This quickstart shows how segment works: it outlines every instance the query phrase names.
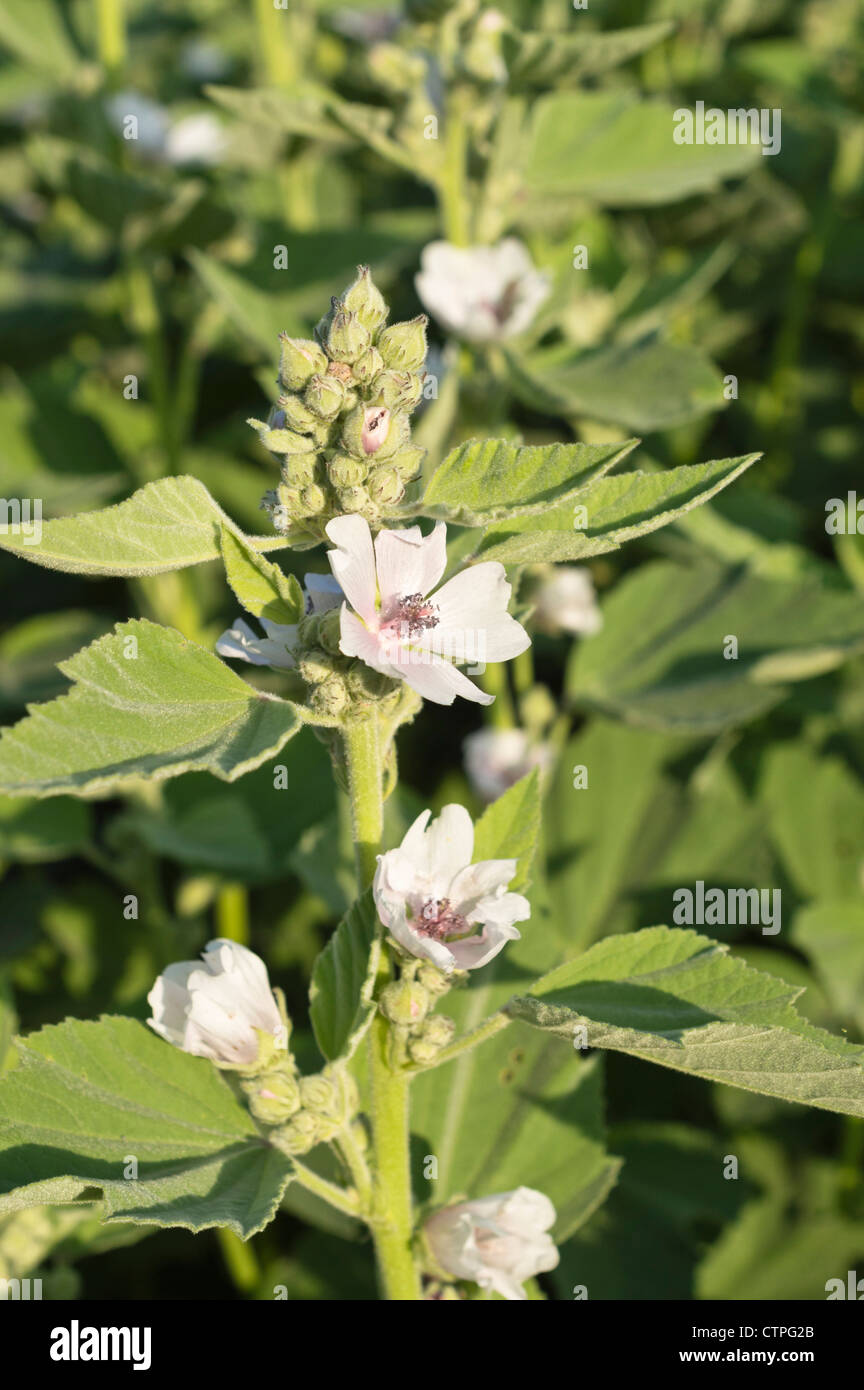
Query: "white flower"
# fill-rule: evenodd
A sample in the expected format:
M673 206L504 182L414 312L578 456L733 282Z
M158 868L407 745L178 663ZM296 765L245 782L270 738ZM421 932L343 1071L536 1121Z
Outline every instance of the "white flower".
M548 274L536 270L524 245L515 238L507 238L494 247L459 248L441 240L426 245L421 257L421 269L415 279L416 289L424 306L448 332L471 342L488 342L509 338L527 329L549 292L551 280Z
M170 1043L194 1055L205 1057L220 1066L247 1067L255 1064L263 1054L268 1061L274 1051L287 1049L287 1033L284 1021L270 984L265 964L254 952L226 938L210 941L202 954L203 967L196 961L177 962L167 967L156 981L148 996L153 1016L147 1023Z
M557 1267L560 1255L548 1232L557 1218L554 1206L544 1194L525 1186L513 1191L464 1202L438 1211L425 1223L425 1234L433 1256L442 1269L460 1279L470 1280L510 1301L523 1300L527 1297L522 1286L527 1279Z
M292 650L296 646L298 626L294 624L278 624L264 617L258 618L267 636L261 638L242 617L238 617L231 628L222 633L215 645L216 653L225 658L243 660L255 665L266 666L276 669L291 669L297 664ZM343 597L342 589L330 575L308 574L304 577L305 606L307 612L319 614L339 605Z
M517 868L516 860L487 860L472 865L474 830L469 813L459 804L445 806L437 820L429 824L431 811L423 811L405 835L400 847L379 856L373 888L379 918L398 943L415 956L430 960L443 971L476 969L490 961L509 940L519 939L520 933L513 923L529 919L531 907L524 896L505 891Z
M446 525L440 521L426 538L417 526L395 531L381 530L373 544L368 522L354 513L330 521L325 532L338 548L328 552L332 570L347 599L341 613L341 652L357 657L380 673L402 680L425 698L440 704L451 705L457 695L487 705L494 698L481 691L453 662L471 663L474 668L515 657L531 644L526 631L506 611L511 590L502 565L496 562L479 563L460 572L430 597L446 566Z
M532 744L527 733L520 729L499 729L485 728L467 736L463 743L464 762L467 774L474 790L484 800L492 802L535 767L543 769L549 764L551 756L549 748L543 744Z
M564 631L580 635L593 635L602 628L602 619L590 570L584 567L558 566L549 578L543 581L535 596L535 617L541 627L551 633Z
M125 140L129 141L136 153L158 159L163 155L165 139L170 117L164 107L143 94L130 90L122 90L107 99L106 108L109 119Z
M165 156L170 163L177 165L193 163L207 165L217 164L224 155L227 143L223 128L219 120L211 112L188 115L171 126L165 140Z

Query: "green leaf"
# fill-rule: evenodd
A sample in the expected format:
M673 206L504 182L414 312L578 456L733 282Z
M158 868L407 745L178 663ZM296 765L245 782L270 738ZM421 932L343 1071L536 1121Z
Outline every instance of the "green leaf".
M473 861L477 862L494 859L515 859L517 863L516 873L507 891L524 892L530 883L531 870L540 830L540 799L539 772L535 769L523 777L487 807L476 824Z
M304 336L306 326L298 315L295 301L291 296L275 294L256 285L236 271L225 266L213 257L199 250L190 250L189 255L190 262L210 295L220 305L236 329L258 347L261 353L269 359L275 357L278 351L278 334L284 330L295 336Z
M136 576L155 574L205 562L220 557L220 528L237 529L197 479L183 475L150 482L123 502L103 510L43 522L38 543L28 543L28 537L0 528L0 546L41 565L71 573ZM284 539L275 535L247 538L247 544L261 551L283 547Z
M751 719L778 703L787 694L788 684L833 669L864 648L864 618L860 598L812 575L791 581L763 577L743 568L727 569L707 560L693 567L662 562L645 566L620 581L604 606L604 629L574 652L566 688L576 703L632 723L684 732L709 733ZM737 639L737 658L725 656L730 636Z
M80 63L55 0L5 0L0 9L0 43L18 57L25 64L47 72L57 79L67 79Z
M544 1031L574 1038L577 1028L587 1028L587 1046L625 1052L670 1068L755 1092L842 1113L864 1116L864 1047L852 1045L805 1022L792 1006L799 992L782 981L752 969L728 953L728 948L694 932L659 926L600 942L578 959L562 965L538 981L526 996L512 998L504 1012Z
M520 357L510 351L505 354L511 385L518 397L532 409L563 416L585 416L643 433L674 427L724 407L721 376L714 364L697 348L664 341L650 340L631 343L618 343L573 356L570 348L566 357L559 348Z
M527 188L534 196L578 194L606 207L636 207L663 204L715 188L722 180L745 174L761 159L758 145L678 145L673 139L673 108L660 102L636 100L629 92L619 89L593 92L561 92L548 95L535 103L526 173Z
M330 1061L352 1056L370 1024L376 1008L372 995L380 957L381 932L371 888L351 908L315 962L310 989L310 1016L316 1040L323 1055Z
M502 36L503 52L513 84L547 87L559 82L574 83L586 77L593 77L629 61L660 42L674 30L675 24L666 20L607 32L530 32L506 31Z
M799 911L794 919L791 935L792 942L807 955L827 994L838 1020L853 1022L860 1033L864 1035L864 902L859 898L851 899L831 898L819 901Z
M105 1017L98 1022L68 1020L19 1041L19 1064L0 1081L0 1213L48 1203L73 1202L96 1189L103 1195L105 1220L137 1222L197 1230L224 1224L246 1239L273 1218L290 1176L290 1161L265 1143L248 1112L214 1065L166 1044L141 1022L121 1017ZM131 1159L137 1160L137 1178L125 1177Z
M521 447L504 440L469 440L456 447L443 461L431 478L422 503L423 509L431 508L457 524L467 526L483 525L502 518L533 513L570 497L604 474L635 448L639 440L630 440L623 444L561 444Z
M606 1154L603 1121L603 1073L598 1059L575 1060L571 1049L554 1040L517 1036L509 1029L467 1056L457 1069L451 1063L418 1076L412 1083L412 1124L418 1192L427 1189L436 1206L466 1196L477 1197L529 1185L549 1197L556 1209L555 1239L563 1240L582 1224L605 1198L616 1180L621 1161ZM422 1176L428 1156L437 1158L437 1177L432 1181Z
M166 785L156 807L136 805L111 826L116 833L130 831L158 854L200 870L208 869L249 881L284 880L297 845L306 831L324 821L333 809L335 792L328 752L311 733L303 730L280 750L272 765L268 762L228 786L205 773L188 773ZM320 870L332 877L332 862Z
M765 755L758 798L768 817L769 833L782 859L785 870L802 897L855 898L861 893L864 864L864 786L843 760L818 753L805 746L785 745L771 747ZM851 601L860 613L861 601L858 596ZM826 639L830 627L824 622ZM864 640L864 620L860 621Z
M28 716L0 736L0 790L14 795L105 794L141 776L160 779L203 769L231 782L275 753L300 726L299 707L250 686L214 656L175 632L142 619L121 624L60 667L76 684L69 693L45 705L31 707Z
M57 798L48 806L23 798L0 796L0 860L10 859L28 863L43 863L66 858L81 852L89 845L93 828L90 808L73 798Z
M221 549L228 581L241 606L252 615L278 624L291 625L299 623L304 611L303 593L299 583L293 575L287 575L277 566L255 551L241 535L223 525L221 531Z
M741 457L679 467L660 472L644 473L637 471L616 476L600 477L576 499L532 515L499 521L486 530L476 558L514 564L576 560L618 549L624 542L663 527L715 495L742 474L761 455L752 454Z

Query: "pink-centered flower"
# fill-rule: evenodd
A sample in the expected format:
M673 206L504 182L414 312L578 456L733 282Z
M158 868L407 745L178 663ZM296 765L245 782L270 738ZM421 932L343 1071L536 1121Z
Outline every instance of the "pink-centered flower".
M334 518L325 529L336 548L328 552L331 568L347 599L341 610L341 652L360 659L380 673L404 681L420 695L436 703L450 705L457 695L487 705L494 699L476 686L460 668L481 671L487 661L497 662L511 659L527 649L531 641L524 629L507 611L511 590L501 563L487 561L467 568L436 589L446 567L446 525L440 521L425 538L417 525L403 530L382 530L373 542L368 522L357 514Z
M512 1191L464 1202L439 1210L425 1223L424 1234L434 1258L441 1269L459 1279L470 1280L510 1301L525 1300L524 1282L535 1275L556 1268L560 1254L548 1232L556 1220L554 1204L543 1194L525 1186Z
M489 860L473 863L474 829L468 810L456 803L444 807L439 817L430 824L431 811L423 811L410 828L398 848L379 856L373 889L380 920L398 943L416 957L428 959L443 971L478 969L497 955L507 942L521 937L514 923L530 918L530 905L524 896L506 891L518 867L515 859Z

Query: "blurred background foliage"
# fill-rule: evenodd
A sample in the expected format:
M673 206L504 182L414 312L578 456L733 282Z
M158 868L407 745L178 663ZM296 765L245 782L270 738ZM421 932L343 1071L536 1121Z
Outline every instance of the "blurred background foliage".
M423 247L435 238L520 236L555 287L532 329L504 349L453 345L431 324L438 389L416 431L434 464L453 443L479 433L533 442L642 436L642 468L764 451L764 459L730 490L673 526L592 564L605 627L580 643L545 632L492 717L554 744L538 919L565 956L609 934L670 920L676 886L781 887L784 925L777 937L735 927L710 929L749 961L805 989L799 1006L811 1020L864 1042L864 537L826 532L826 501L862 489L864 260L861 255L864 21L859 0L596 0L582 13L557 0L497 0L511 26L493 43L481 25L439 26L445 0L391 7L294 0L284 12L261 0L0 0L0 364L0 493L42 499L46 518L103 506L172 471L196 474L244 529L265 530L258 504L274 467L243 421L273 398L277 331L307 335L330 297L366 262L401 319L420 311L413 280ZM311 964L352 894L344 826L323 747L304 733L283 750L291 795L275 790L269 766L230 786L198 773L109 802L0 800L0 1066L14 1031L106 1011L146 1016L145 995L160 967L225 933L265 955L313 1055L305 995ZM563 1299L582 1283L594 1298L824 1298L824 1281L864 1262L864 1122L731 1091L613 1055L605 1064L607 1149L624 1160L616 1187L569 1243L544 1292ZM0 1275L40 1272L53 1296L160 1298L270 1297L276 1283L297 1299L370 1297L370 1250L311 1198L291 1197L288 1210L248 1247L229 1236L100 1226L94 1209L45 1208L0 1219ZM130 614L151 616L210 648L235 608L214 565L127 583L59 575L1 554L0 706L4 723L67 686L56 664ZM480 810L460 749L481 718L471 706L427 709L401 741L401 788L389 807L391 841L418 806L458 799ZM781 154L727 147L721 163L671 144L671 110L696 104L782 109ZM470 148L470 225L447 191L454 131ZM737 634L741 657L718 668L719 641ZM423 140L430 113L444 122L441 141ZM746 1177L718 1180L730 1153ZM589 768L589 790L574 790L574 767ZM573 269L575 246L588 247L588 268ZM123 138L128 115L138 116L138 140Z

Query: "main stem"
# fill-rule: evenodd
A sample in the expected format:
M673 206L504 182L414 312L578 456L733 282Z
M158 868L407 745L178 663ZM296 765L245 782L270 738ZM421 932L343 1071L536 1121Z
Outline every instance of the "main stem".
M422 1292L412 1250L413 1214L409 1156L409 1079L391 1068L389 1060L389 1025L379 1012L370 1027L368 1056L371 1099L372 1150L374 1163L374 1191L371 1227L384 1294L388 1300L419 1300ZM372 881L383 832L383 782L385 735L378 715L373 712L367 719L353 721L343 729L359 890L364 893ZM382 980L390 970L386 956L382 968Z

